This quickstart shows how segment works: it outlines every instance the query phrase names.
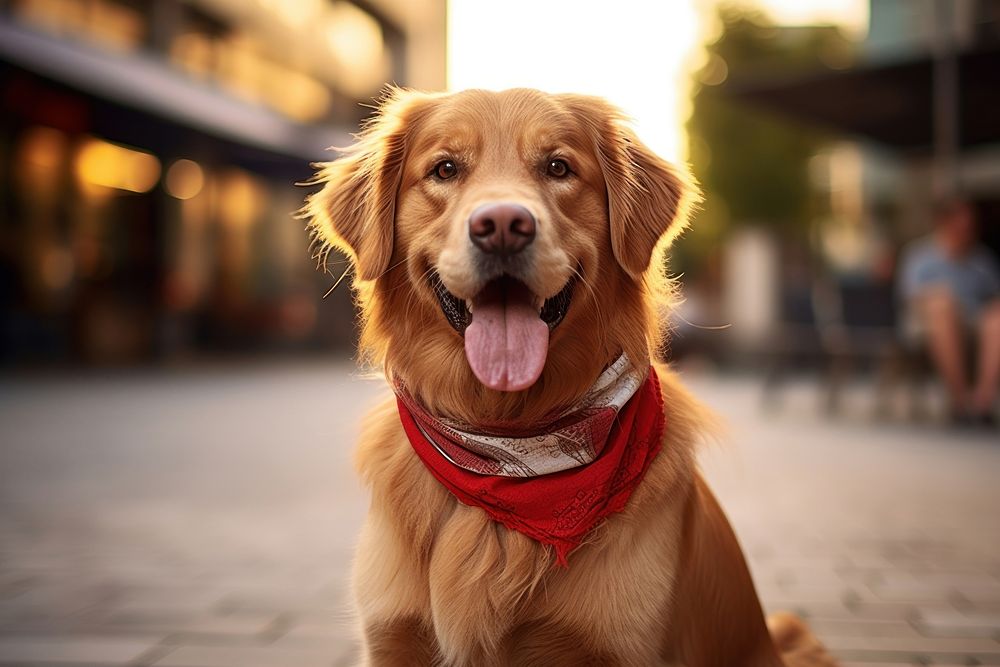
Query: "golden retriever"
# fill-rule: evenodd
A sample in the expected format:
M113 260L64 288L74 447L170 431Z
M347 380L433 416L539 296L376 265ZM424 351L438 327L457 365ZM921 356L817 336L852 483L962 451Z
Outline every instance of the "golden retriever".
M601 99L578 95L552 95L525 89L432 94L393 89L344 156L320 166L315 182L324 186L308 198L304 211L319 241L350 256L362 320L361 351L430 414L470 425L533 425L579 400L621 353L646 369L663 341L662 313L669 295L662 252L684 227L694 190L680 171L650 151L632 132L620 111ZM706 429L706 414L667 367L655 366L666 419L661 448L623 508L592 528L562 567L551 547L492 520L484 510L463 503L432 475L405 434L396 400L375 409L365 422L356 463L373 496L354 565L353 586L362 629L365 665L546 665L686 665L690 667L833 664L807 630L792 617L780 617L769 632L737 539L696 468L695 450Z

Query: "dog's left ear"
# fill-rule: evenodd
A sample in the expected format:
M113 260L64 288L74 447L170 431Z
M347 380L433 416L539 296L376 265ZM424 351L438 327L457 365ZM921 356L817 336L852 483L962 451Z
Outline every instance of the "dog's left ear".
M620 110L600 98L575 95L561 96L565 105L587 125L593 139L607 189L611 244L616 260L631 277L640 278L649 267L659 248L664 248L686 228L689 201L697 198L697 189L681 171L657 155L638 139Z
M401 181L407 140L415 117L432 95L395 88L388 90L381 100L376 114L367 122L354 145L342 150L343 156L331 162L318 164L317 176L308 184L323 184L323 190L309 196L302 210L303 217L308 218L314 235L326 245L342 251L352 259L358 280L375 280L389 268L393 250L396 200Z

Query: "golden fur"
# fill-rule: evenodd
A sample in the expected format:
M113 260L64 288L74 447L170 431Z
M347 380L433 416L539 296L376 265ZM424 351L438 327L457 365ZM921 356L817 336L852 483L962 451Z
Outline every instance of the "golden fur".
M516 419L528 423L581 397L608 362L624 351L640 365L662 344L661 316L670 290L662 271L662 251L683 228L694 191L682 174L643 145L612 106L597 98L522 90L431 95L393 89L345 156L321 166L316 181L324 186L306 202L305 213L322 245L342 250L352 258L362 322L362 355L401 380L432 412L474 423ZM373 497L355 561L354 588L364 639L364 660L369 665L618 665L759 666L784 664L766 627L750 576L731 528L696 470L695 447L706 428L706 414L669 369L658 367L666 406L665 444L625 509L597 527L571 556L569 569L556 568L551 550L490 520L483 511L460 504L432 477L410 447L392 401L376 409L365 421L356 463ZM542 376L529 390L494 392L476 380L465 357L461 336L448 325L427 282L432 269L455 296L470 299L480 287L468 253L466 219L477 204L501 198L525 203L539 218L528 285L540 299L555 295L574 274L580 278L566 320L553 332ZM787 656L813 640L802 625L779 619L775 631ZM573 178L547 180L537 167L555 154L572 164ZM444 155L462 164L462 177L444 183L427 176Z

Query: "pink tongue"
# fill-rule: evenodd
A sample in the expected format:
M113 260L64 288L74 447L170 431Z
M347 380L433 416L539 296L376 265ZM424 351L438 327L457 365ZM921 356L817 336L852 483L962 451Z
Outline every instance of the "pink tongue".
M548 327L531 303L531 294L525 286L517 282L505 280L492 282L473 301L472 320L465 332L465 349L467 358L476 377L489 388L501 391L519 391L529 387L539 378L545 363L548 346Z

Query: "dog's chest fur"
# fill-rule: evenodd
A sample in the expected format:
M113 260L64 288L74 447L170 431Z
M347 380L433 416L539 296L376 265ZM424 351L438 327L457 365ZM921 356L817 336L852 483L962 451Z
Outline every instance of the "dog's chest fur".
M690 425L672 419L669 404L665 445L625 510L594 530L582 546L570 555L568 570L554 565L551 553L533 540L491 521L481 510L459 504L430 474L412 451L399 425L394 402L388 402L369 415L358 453L358 467L372 490L372 506L360 542L354 572L354 587L362 623L366 630L394 623L416 624L426 632L433 653L438 653L446 664L533 664L534 660L559 656L555 664L571 664L566 660L597 660L607 664L656 664L662 654L681 536L681 519L689 481L693 474Z

